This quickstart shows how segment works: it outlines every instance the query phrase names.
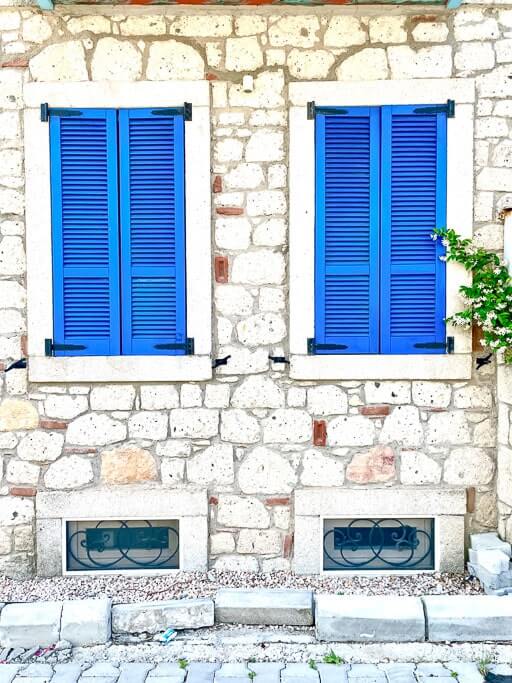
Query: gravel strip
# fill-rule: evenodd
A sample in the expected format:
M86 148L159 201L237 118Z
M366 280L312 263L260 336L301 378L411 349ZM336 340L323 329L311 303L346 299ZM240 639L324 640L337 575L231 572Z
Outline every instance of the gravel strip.
M380 576L376 577L346 576L298 576L288 572L254 573L219 571L212 570L207 572L181 572L173 574L139 577L119 576L94 576L60 577L45 579L15 580L0 576L0 602L28 602L40 600L58 600L105 596L111 597L115 603L123 603L213 596L219 588L291 588L343 594L419 596L433 594L477 594L482 592L479 582L468 575L440 573L405 576Z

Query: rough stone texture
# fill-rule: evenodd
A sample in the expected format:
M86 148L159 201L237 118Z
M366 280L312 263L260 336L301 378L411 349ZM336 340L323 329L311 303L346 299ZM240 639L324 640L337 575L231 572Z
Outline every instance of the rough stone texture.
M258 625L262 624L274 625L308 626L313 624L313 595L310 591L286 590L245 589L222 589L217 592L215 599L215 616L216 622L237 624Z
M36 642L41 647L53 645L59 640L62 606L62 602L45 602L29 603L14 603L6 605L0 612L0 645L4 647L11 647L32 648Z
M296 482L297 478L293 468L287 460L276 452L265 447L258 447L249 453L239 468L238 482L243 493L263 493L267 494L286 493L291 491Z
M387 596L320 595L316 596L315 614L316 634L319 640L354 642L401 642L425 640L425 624L422 604L420 598Z
M423 600L429 638L431 642L452 641L503 641L509 638L512 625L512 603L507 599L495 596L426 596Z
M126 437L127 431L125 425L104 415L92 413L78 418L69 424L66 436L66 441L73 444L86 446L95 445L106 445L117 441L121 441Z
M149 451L135 446L127 447L123 446L112 450L104 451L101 456L101 479L107 484L125 484L138 482L155 480L157 477L157 470L155 460Z
M70 455L61 458L49 466L44 477L45 486L50 489L74 489L83 486L92 482L94 478L93 470L90 461L76 455Z
M20 459L36 462L53 462L61 455L64 442L64 436L56 432L35 431L26 435L20 442L17 449L17 454Z
M395 462L395 455L393 451L390 447L377 446L369 452L360 454L356 454L350 463L347 467L346 474L347 480L355 483L362 484L377 482L385 482L394 479L396 475Z
M202 58L198 52L190 46L179 42L175 40L169 40L161 42L152 43L149 49L149 53L147 71L147 78L150 80L170 80L174 79L187 80L192 80L202 78L204 74L204 63Z
M118 605L112 606L112 634L130 634L145 633L153 635L163 632L172 624L172 628L179 629L198 628L212 626L214 622L214 604L212 600L206 598L194 599L172 600L167 601Z
M63 604L60 628L60 639L65 640L76 646L91 646L107 643L111 637L111 601L108 597L98 599L89 599L77 601L65 601Z
M26 400L20 399L5 399L0 405L0 432L5 432L19 430L29 430L38 427L39 417L37 411L33 404Z

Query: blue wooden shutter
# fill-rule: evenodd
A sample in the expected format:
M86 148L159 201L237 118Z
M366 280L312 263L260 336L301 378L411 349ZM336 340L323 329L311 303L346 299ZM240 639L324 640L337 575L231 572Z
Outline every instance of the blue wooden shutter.
M60 110L50 115L50 138L54 319L54 341L57 355L114 355L120 353L118 243L117 144L116 111L87 109L89 110ZM60 345L71 348L58 350Z
M316 155L315 340L317 353L377 353L379 342L379 275L378 271L379 249L379 112L378 108L350 107L339 113L334 110L322 109L316 116Z
M409 353L443 353L445 340L445 263L438 258L445 253L441 242L431 240L433 228L446 226L446 113L419 113L414 110L425 108L413 106L390 106L382 108L382 159L381 310L381 352L394 354Z
M145 109L134 109L119 111L121 229L122 354L184 354L184 349L168 348L186 342L185 273L184 143L184 115L164 115L170 111Z

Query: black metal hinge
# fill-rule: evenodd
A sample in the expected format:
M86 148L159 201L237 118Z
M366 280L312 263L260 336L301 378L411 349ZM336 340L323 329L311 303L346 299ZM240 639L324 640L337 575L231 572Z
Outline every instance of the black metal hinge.
M230 354L223 357L214 359L213 363L212 364L212 368L215 369L218 367L227 365L228 361L231 357L231 354Z
M77 117L82 116L82 111L77 109L49 108L48 103L42 103L40 106L40 120L43 122L48 122L50 116L55 115L63 117Z
M290 364L290 362L286 357L282 356L275 356L269 355L268 358L274 363Z
M318 114L322 114L343 115L348 114L348 109L334 106L325 107L317 106L314 101L307 102L307 116L308 120L314 120L317 113Z
M154 109L151 113L158 116L176 116L183 115L185 121L192 121L192 104L187 102L186 101L182 107L175 107Z
M315 109L316 111L315 102L311 101L307 103L307 119L310 120L314 120L315 116Z
M194 355L194 338L187 338L185 342L181 343L169 343L155 344L153 348L160 350L170 350L185 351L185 355Z
M448 336L446 342L434 342L418 343L414 344L414 348L425 349L443 349L447 351L447 353L454 353L454 336Z
M448 118L454 118L455 114L455 104L454 100L447 100L447 103L443 105L435 105L422 107L418 107L414 109L414 113L419 114L427 114L446 113Z
M307 343L307 347L308 355L313 355L320 351L333 351L344 350L348 348L348 346L343 344L318 344L314 338L308 338Z
M56 351L76 351L83 350L87 348L85 345L79 344L63 344L55 343L51 338L45 338L45 356L51 357L54 356Z

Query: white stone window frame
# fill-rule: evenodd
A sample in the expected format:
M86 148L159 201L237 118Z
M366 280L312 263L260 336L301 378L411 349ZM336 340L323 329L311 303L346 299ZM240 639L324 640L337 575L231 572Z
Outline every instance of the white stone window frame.
M27 300L29 379L34 382L58 382L195 381L211 379L212 323L210 148L210 109L209 86L207 81L182 81L144 82L35 82L24 85L25 112L24 117L26 187ZM50 155L49 123L40 121L40 105L43 101L51 107L92 108L135 108L180 106L185 102L192 102L192 120L185 123L186 261L187 311L187 336L195 339L195 354L190 356L103 356L45 357L44 352L45 338L53 338L53 298L51 234Z
M93 575L117 575L150 576L176 573L182 571L206 571L208 564L208 501L206 488L182 487L172 489L161 486L141 487L127 486L77 491L41 492L36 496L36 519L37 575L42 577ZM114 520L177 520L179 524L179 569L158 569L90 570L68 571L66 565L67 542L66 521L109 521Z
M464 570L464 554L466 494L464 489L402 488L322 488L296 490L294 498L294 548L293 569L296 574L319 574L343 576L357 575L369 576L431 574L435 572L460 572ZM323 569L323 547L324 519L376 519L387 518L434 519L435 565L434 570L341 570Z
M307 339L314 336L315 168L314 121L307 118L307 103L312 100L319 106L373 106L415 104L440 104L450 99L455 101L455 117L448 120L447 181L447 225L466 238L473 235L473 163L475 83L473 79L418 79L414 80L388 80L361 82L315 82L293 83L289 86L290 109L289 113L290 141L289 153L290 201L289 256L290 286L290 378L309 380L413 379L454 380L470 379L472 366L472 332L451 326L448 333L454 336L455 353L442 355L425 354L403 355L364 354L358 355L307 355ZM459 286L470 281L462 265L450 261L447 265L446 308L448 316L465 307L459 296Z

